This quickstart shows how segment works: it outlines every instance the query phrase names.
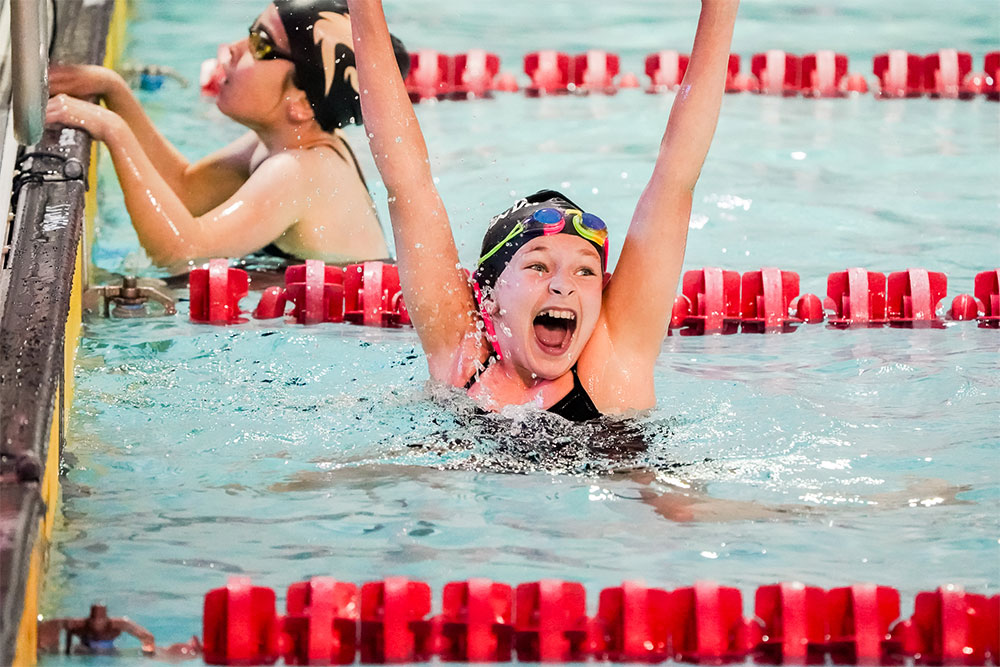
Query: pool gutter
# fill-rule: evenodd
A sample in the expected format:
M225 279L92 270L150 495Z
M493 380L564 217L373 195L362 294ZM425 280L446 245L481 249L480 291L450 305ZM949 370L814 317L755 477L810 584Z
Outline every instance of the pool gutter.
M72 395L73 366L80 328L83 256L82 238L88 233L96 202L87 184L95 179L92 141L86 133L74 129L46 128L40 143L25 148L22 154L48 153L20 160L13 190L13 219L8 254L3 258L0 312L0 664L35 664L38 604L59 493L59 456L66 437L66 422ZM114 54L120 49L125 2L112 0L57 0L57 32L51 57L62 62L107 63L106 53Z

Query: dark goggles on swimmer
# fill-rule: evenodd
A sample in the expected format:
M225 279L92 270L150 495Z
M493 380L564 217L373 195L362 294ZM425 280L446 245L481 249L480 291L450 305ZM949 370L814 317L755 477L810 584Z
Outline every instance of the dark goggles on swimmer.
M281 59L289 61L298 65L297 59L290 53L284 52L277 47L273 40L264 27L256 23L249 28L248 42L250 53L254 59L259 61Z
M477 265L480 266L512 240L523 234L535 234L539 232L545 236L563 232L567 223L572 225L574 233L603 249L602 258L602 269L605 268L609 246L607 225L598 216L575 209L560 210L555 208L543 208L536 211L528 218L517 223L511 230L509 234L481 257Z

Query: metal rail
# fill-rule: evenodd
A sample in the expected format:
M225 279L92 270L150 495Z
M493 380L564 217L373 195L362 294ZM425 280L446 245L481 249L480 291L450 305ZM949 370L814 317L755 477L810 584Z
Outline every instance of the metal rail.
M14 134L18 142L25 145L34 144L40 139L44 128L45 113L48 96L48 50L50 30L50 18L49 3L44 0L11 0L11 63Z

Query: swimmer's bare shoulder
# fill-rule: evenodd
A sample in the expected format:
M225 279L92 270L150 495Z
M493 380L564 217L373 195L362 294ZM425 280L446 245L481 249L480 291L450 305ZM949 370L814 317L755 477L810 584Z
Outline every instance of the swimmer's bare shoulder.
M386 258L388 253L384 236L370 195L351 156L342 149L325 146L288 150L266 158L260 166L286 174L275 186L286 189L284 200L290 200L298 215L278 240L278 245L285 251L299 256L320 258L333 263Z

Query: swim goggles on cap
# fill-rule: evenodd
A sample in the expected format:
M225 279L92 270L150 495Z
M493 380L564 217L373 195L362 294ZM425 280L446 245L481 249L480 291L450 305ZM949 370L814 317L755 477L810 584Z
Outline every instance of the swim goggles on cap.
M563 231L567 222L570 221L576 234L603 249L602 265L606 263L609 245L607 227L603 220L590 213L585 213L577 209L568 209L564 211L554 208L543 208L534 212L531 217L519 222L513 227L508 235L480 258L477 265L481 265L509 242L522 234L540 232L545 236L559 233Z
M271 37L264 27L256 23L249 28L248 44L250 52L255 60L261 61L266 60L283 59L298 64L297 60L292 54L279 50Z

